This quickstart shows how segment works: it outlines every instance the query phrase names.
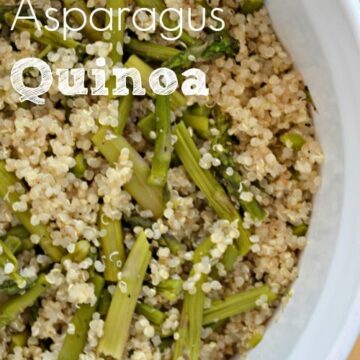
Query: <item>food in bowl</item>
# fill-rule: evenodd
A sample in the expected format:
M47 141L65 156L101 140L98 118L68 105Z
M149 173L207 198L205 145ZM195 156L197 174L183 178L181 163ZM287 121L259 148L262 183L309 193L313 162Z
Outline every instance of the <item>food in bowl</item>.
M311 114L312 100L300 74L294 69L291 59L275 35L267 12L261 1L165 1L136 1L126 4L134 10L136 6L192 8L195 12L221 5L227 28L221 33L186 31L178 42L166 42L155 32L140 32L124 19L126 31L100 34L85 26L81 33L71 31L69 47L44 29L38 32L30 20L20 20L12 33L9 28L15 16L13 2L1 9L1 71L0 130L1 215L0 356L4 359L226 359L238 354L244 354L260 342L268 321L281 302L289 297L289 287L298 275L298 258L306 243L306 234L311 214L312 198L320 183L319 168L323 158L320 146L316 140ZM209 97L185 97L177 91L171 95L155 95L148 90L146 97L126 97L63 96L53 84L48 93L44 107L20 102L19 96L11 87L9 74L15 61L28 57L40 57L55 71L60 68L95 68L97 57L105 58L108 67L121 63L138 70L144 78L155 68L165 66L178 72L194 65L207 74ZM68 4L85 9L105 5L103 1L73 1ZM24 74L27 86L36 86L39 74L31 68ZM52 4L61 8L63 2L40 0L35 5L44 10ZM109 77L107 86L114 87L113 80Z

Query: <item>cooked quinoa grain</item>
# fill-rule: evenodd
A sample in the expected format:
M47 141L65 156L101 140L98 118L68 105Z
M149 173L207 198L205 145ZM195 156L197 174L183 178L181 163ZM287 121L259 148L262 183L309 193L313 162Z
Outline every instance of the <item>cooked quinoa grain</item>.
M129 99L130 109L123 125L119 124L124 108L123 99L90 96L66 97L60 94L55 82L47 95L44 107L19 102L19 97L11 85L9 74L15 61L27 57L37 57L45 48L27 31L10 31L4 21L0 28L0 182L9 176L10 183L1 184L0 221L0 359L13 360L60 360L71 337L79 337L74 348L81 360L113 358L138 360L155 359L228 359L237 353L244 354L259 342L274 311L288 295L290 287L297 277L299 255L307 244L306 233L312 210L312 199L320 184L319 168L323 160L321 148L315 137L311 108L303 79L275 34L265 7L245 15L237 0L207 1L210 7L223 7L227 33L214 41L230 41L232 52L201 61L190 51L194 46L209 41L207 33L191 31L187 23L184 30L195 45L190 45L184 41L166 42L157 31L141 32L127 18L123 42L119 41L114 52L111 32L96 41L90 41L87 32L68 34L71 38L84 44L83 50L53 47L43 56L54 72L60 68L95 68L99 57L104 58L108 77L112 66L124 64L132 56L140 56L130 45L134 39L189 52L185 66L192 62L207 74L209 97L187 97L187 105L164 111L158 100L148 96ZM125 335L123 350L114 355L108 342L111 319L107 314L118 314ZM16 314L8 318L2 316L9 302L21 303L23 292L31 293L40 292ZM164 0L166 7L194 9L194 22L202 9L195 0ZM37 9L62 8L63 1L37 0L32 3ZM194 315L199 315L203 325L196 336L186 332ZM165 186L152 183L160 176L155 165L161 154L166 156L161 168ZM38 74L31 69L24 80L29 86L37 84ZM89 9L106 6L106 1L90 0L85 3ZM230 299L238 305L225 315L223 310ZM162 64L150 56L142 58L156 67ZM151 19L144 12L141 17L142 26L146 27ZM139 7L136 0L126 2L132 12ZM157 129L159 120L168 125L168 132ZM183 143L195 148L188 159ZM140 190L133 179L142 179L147 175ZM78 324L79 315L85 323L85 333ZM168 143L162 153L159 145L164 138ZM206 181L217 190L207 192ZM250 306L242 310L245 295ZM129 319L120 310L125 309L132 315ZM199 342L189 350L186 343ZM7 5L17 5L17 1L8 1ZM189 336L183 345L184 333ZM200 302L199 311L192 312ZM90 76L89 86L95 82ZM142 241L142 252L137 252Z

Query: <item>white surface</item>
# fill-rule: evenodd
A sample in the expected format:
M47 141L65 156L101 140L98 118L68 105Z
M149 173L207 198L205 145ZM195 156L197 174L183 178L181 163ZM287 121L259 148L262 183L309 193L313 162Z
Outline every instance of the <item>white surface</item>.
M360 2L356 0L266 0L276 29L285 46L289 51L310 88L319 112L315 117L317 133L325 153L326 161L322 169L323 183L315 202L315 209L309 233L310 242L302 258L300 276L294 287L294 296L287 306L279 312L279 320L273 321L262 342L249 356L249 360L345 360L358 333L360 325L360 125L359 109L360 105Z

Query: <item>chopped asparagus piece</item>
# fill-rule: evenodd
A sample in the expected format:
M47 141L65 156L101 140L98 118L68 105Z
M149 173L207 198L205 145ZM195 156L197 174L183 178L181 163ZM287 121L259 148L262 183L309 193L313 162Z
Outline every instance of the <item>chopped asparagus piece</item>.
M138 122L138 126L146 140L150 141L154 141L153 140L150 134L151 132L155 132L156 126L156 117L155 113L150 113L147 115Z
M181 67L189 67L193 63L203 62L213 60L224 55L231 56L235 56L239 49L238 42L227 34L225 32L221 34L213 34L208 37L206 42L200 45L196 45L191 47L169 59L163 63L163 66L168 68L173 69Z
M227 195L224 190L214 177L209 170L202 169L199 164L200 158L200 153L195 144L184 123L182 122L176 126L175 134L177 138L175 145L175 149L186 170L194 182L204 194L210 205L218 215L220 218L232 221L237 221L240 234L237 244L239 249L240 255L244 255L248 252L250 247L249 234L247 230L243 227L242 220L236 209Z
M75 326L75 331L73 334L67 333L64 340L62 347L58 356L58 360L77 360L82 352L86 343L89 326L90 322L95 311L96 311L97 306L99 300L93 307L89 304L84 304L79 307L76 311L70 323ZM95 275L92 279L92 283L94 284L94 288L95 296L99 299L105 283L103 278L99 275Z
M280 136L280 140L284 145L293 149L297 151L301 150L302 146L306 143L306 141L303 136L297 133L292 132L288 132Z
M8 275L10 279L12 279L17 285L20 289L21 289L25 288L26 284L26 280L19 274L19 268L18 263L16 258L9 248L7 246L1 239L0 241L0 268L4 270L4 273Z
M165 246L169 248L172 254L177 255L181 252L180 251L184 250L184 245L179 242L178 240L171 236L164 236L159 240L159 244L163 246Z
M6 236L10 235L15 236L22 240L27 239L30 237L30 234L28 230L22 225L17 225L8 230Z
M11 337L11 346L12 348L19 347L25 347L27 343L27 341L30 336L30 335L29 331L24 331L24 332L12 334Z
M224 267L227 272L232 270L235 263L238 257L238 251L234 245L229 245L224 255L222 261L221 261L224 266Z
M251 14L259 10L263 7L264 3L264 0L244 0L241 7L241 12L246 15Z
M105 288L101 295L98 306L98 309L97 309L101 316L104 317L107 315L111 303L112 297L110 293L110 292L106 289Z
M118 126L114 129L114 133L118 135L122 135L124 131L126 125L129 119L133 102L133 96L130 92L129 95L125 96L119 100L119 106L118 111L119 113Z
M85 240L80 240L75 244L75 248L74 252L67 255L63 257L62 262L62 263L66 260L70 260L73 262L79 263L86 259L88 257L90 250L91 246L89 242Z
M298 225L293 227L293 234L297 236L305 236L308 230L308 225L303 223L303 224Z
M144 41L140 41L136 39L131 39L129 43L126 44L125 49L128 52L139 56L157 61L161 61L162 62L167 60L181 53L181 51L175 48L168 46L158 44Z
M3 282L0 286L0 294L9 296L21 294L22 293L33 285L34 281L32 280L26 279L26 283L25 287L21 288L19 288L19 287L15 281L11 280L7 280Z
M46 254L51 257L55 261L60 261L64 253L64 251L58 247L57 247L52 244L52 240L46 226L41 224L37 225L32 225L31 220L31 215L29 211L22 212L14 211L14 213L17 218L23 225L29 233L37 235L40 237L40 245ZM0 192L0 197L8 203L12 207L14 203L18 202L20 198L20 193L10 190L15 190L15 186L21 188L22 193L26 191L14 174L8 172L5 166L5 162L0 161L0 177L1 181Z
M211 152L214 157L220 160L221 164L215 168L229 194L243 210L249 213L252 218L258 221L262 221L266 218L266 213L254 197L251 201L246 201L241 198L240 190L240 186L242 186L242 191L249 192L250 190L248 187L242 184L242 177L235 167L235 164L227 145L232 142L228 139L229 118L224 114L216 112L216 124L219 134L212 139Z
M99 355L109 356L117 360L121 360L123 355L127 340L129 335L129 331L132 319L143 282L151 257L150 246L143 231L141 232L132 248L123 268L122 273L122 282L116 287L110 307L105 321L104 330L104 334L99 344L98 351Z
M154 222L149 219L147 219L140 216L124 216L124 222L132 227L136 227L138 226L144 228L142 229L151 228L153 224L153 223Z
M168 279L161 282L160 283L157 287L157 293L161 295L166 299L170 301L174 301L178 299L182 291L183 281L180 279Z
M209 119L207 116L203 116L192 114L188 112L185 112L182 119L187 126L193 128L196 132L198 134L204 139L208 139L210 137L209 126Z
M171 138L171 122L170 103L169 96L158 96L156 98L156 136L154 154L151 170L148 181L152 185L162 187L166 184L168 171L170 166L172 149Z
M152 323L160 326L165 321L166 315L161 311L151 306L144 303L138 303L136 307L136 312L144 316Z
M130 68L135 68L140 72L142 83L147 92L149 96L154 97L154 95L151 90L149 83L149 78L153 70L149 65L144 62L138 57L135 55L131 55L125 64L125 67ZM170 95L172 109L180 108L186 106L187 100L182 94L177 91Z
M87 168L87 164L83 153L78 153L75 157L76 164L75 165L71 170L74 175L78 178L82 178Z
M257 307L257 302L262 296L266 296L269 303L273 302L276 298L276 296L271 290L269 286L265 285L260 287L255 288L230 296L223 300L217 300L212 303L212 306L204 311L203 325L208 325L214 322L220 321L239 314L253 309Z
M145 7L150 9L154 8L158 14L162 13L166 8L165 4L163 0L135 0L136 5L140 7ZM198 40L190 36L187 32L183 31L181 34L180 39L183 42L187 45L190 46L197 44ZM168 17L164 17L163 21L167 28L175 28L177 24L174 22L167 16ZM177 33L173 35L178 35Z
M21 250L22 244L22 242L20 238L16 236L12 235L6 235L6 237L4 240L4 244L7 246L11 253L15 254L14 255L20 250Z
M46 275L40 274L38 278L32 287L24 294L15 296L9 300L5 303L0 305L0 329L10 324L14 320L16 319L18 315L22 313L25 309L33 305L36 301L48 288L48 284L44 276Z
M72 39L64 39L60 32L51 32L46 29L42 25L41 30L41 34L38 34L37 27L33 22L26 20L22 19L18 19L16 25L15 29L18 31L29 32L33 40L47 46L49 45L54 48L64 47L65 48L73 48L79 50L83 50L84 46L80 43ZM6 22L10 27L15 19L15 15L11 13L6 13L4 16Z
M107 129L102 128L91 139L98 149L107 160L111 164L115 163L118 159L123 148L129 150L129 157L133 164L133 175L131 179L124 187L127 192L145 209L151 210L155 218L161 217L164 209L162 188L150 185L147 182L150 170L146 162L126 140L121 136L115 136L111 134L110 139L107 139Z
M255 333L251 338L248 343L248 347L251 349L256 347L262 340L263 339L263 335L260 333Z
M102 28L100 23L95 16L92 19L94 26L91 25L90 18L91 14L90 10L84 0L64 0L64 7L68 8L68 9L72 8L76 8L81 10L84 15L85 13L86 20L85 25L81 31L91 42L102 41L102 33L94 28ZM78 12L71 12L71 15L77 24L80 25L82 24L84 20L82 15Z
M106 233L100 240L101 245L102 257L104 259L105 267L104 277L106 281L117 282L118 280L118 274L121 268L125 261L125 249L123 241L123 233L121 223L119 220L114 220L109 218L101 211L99 218L99 226L100 230Z

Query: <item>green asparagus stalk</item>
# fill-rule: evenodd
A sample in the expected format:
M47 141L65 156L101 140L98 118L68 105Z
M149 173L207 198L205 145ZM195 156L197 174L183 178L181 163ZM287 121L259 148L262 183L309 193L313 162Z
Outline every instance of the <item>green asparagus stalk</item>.
M147 219L140 216L126 216L125 214L124 219L124 223L134 228L135 227L142 227L143 229L150 228L152 227L153 223L154 222L149 219Z
M169 59L163 63L163 66L169 68L173 69L181 67L190 67L192 63L196 63L214 60L219 57L225 55L234 57L239 50L239 46L237 41L225 33L220 33L216 34L208 35L206 42L200 45L196 45L191 47Z
M154 154L152 165L148 181L152 185L162 187L166 184L168 171L170 166L172 149L171 138L171 125L170 100L168 96L162 96L158 95L156 98L156 136Z
M163 0L135 0L136 5L140 7L145 7L150 9L155 8L157 13L161 14L166 8L165 4ZM180 40L187 45L190 46L194 45L198 43L197 39L195 39L189 35L186 31L183 31L180 37ZM172 21L168 16L163 18L163 21L166 27L170 28L174 28L177 24L173 21Z
M130 68L135 68L140 72L142 83L147 92L149 96L154 97L154 95L150 87L149 82L149 78L153 70L149 65L144 62L138 57L135 55L131 55L125 64L125 67ZM187 102L186 98L180 93L177 91L170 95L172 109L180 108L186 106Z
M308 225L303 223L297 226L294 226L292 230L293 230L293 234L297 236L305 236L308 230Z
M257 333L254 334L250 339L247 346L251 349L255 348L262 340L263 339L263 335L262 334L257 332Z
M31 224L31 215L29 211L22 212L14 211L14 213L17 218L27 230L29 233L37 235L40 237L40 245L46 254L51 257L55 261L60 261L64 253L64 251L58 247L56 247L52 244L52 240L50 235L45 225L35 225L37 226ZM22 186L20 182L14 174L8 172L5 167L5 163L2 161L0 161L0 177L1 181L0 192L0 197L4 200L11 206L20 200L20 194L17 192L11 192L10 190L16 186Z
M41 297L48 288L48 284L44 276L46 275L40 274L38 278L32 287L24 294L13 297L5 303L0 305L0 329L10 324L14 320L16 319L18 315L22 313L25 309L31 306L35 303L37 299Z
M280 140L284 145L293 149L296 151L297 151L301 150L302 146L306 143L306 141L303 136L297 133L293 132L289 132L280 136Z
M111 303L112 297L110 293L107 289L104 289L100 297L97 311L99 312L102 317L105 317L107 314Z
M91 25L90 18L91 14L90 10L84 0L64 0L64 6L69 9L72 8L76 8L81 10L83 14L85 14L86 19L86 23L84 27L81 31L91 42L102 41L102 33L94 28L101 28L101 24L96 17L93 17L92 20L95 27ZM72 12L71 14L74 20L79 24L83 24L83 19L82 15L78 12Z
M218 215L220 218L232 221L237 221L240 234L237 244L239 249L240 255L244 255L250 250L249 232L243 227L242 220L236 209L222 187L211 173L209 170L202 169L199 164L200 158L200 153L195 144L184 123L182 122L176 126L175 135L177 136L177 140L175 144L175 149L185 168L189 175L206 197L210 205Z
M12 235L10 236L15 236L22 240L28 239L30 236L30 234L28 230L22 225L16 225L7 231L7 236Z
M212 306L204 311L203 325L208 325L212 323L220 321L239 314L253 309L257 307L257 302L262 296L266 296L269 303L273 302L276 298L276 296L271 290L269 286L265 285L260 287L255 288L230 296L223 300L217 300L212 303Z
M22 242L20 238L16 236L12 235L7 235L4 241L4 245L5 244L12 254L16 255L16 253L20 250L22 246Z
M165 321L166 315L162 311L155 308L147 304L143 303L139 303L136 307L136 312L144 316L152 323L159 326Z
M13 349L16 347L25 347L30 336L30 335L29 331L26 331L17 333L11 335L11 348Z
M156 126L156 117L155 113L150 113L144 117L139 121L137 125L141 131L146 140L151 141L155 140L151 138L151 132L155 132Z
M23 289L26 285L26 281L19 273L19 269L18 262L16 258L9 248L7 246L1 239L0 241L0 266L9 277L11 279L15 282L20 289Z
M185 112L182 119L187 126L193 128L196 132L198 134L204 139L208 139L210 137L209 124L209 118L206 116L196 115L189 112Z
M217 113L216 116L216 123L219 134L212 139L211 152L214 157L220 160L220 166L216 167L216 171L221 178L223 183L229 194L244 211L248 212L253 219L258 221L262 221L266 218L266 213L254 197L251 201L247 201L243 200L239 191L243 179L239 172L236 170L234 161L228 148L229 141L228 136L229 121L226 115ZM246 186L242 185L242 191L250 192L250 189Z
M63 257L62 262L63 264L65 260L70 260L73 262L79 263L86 259L88 257L90 250L91 246L89 242L85 240L80 240L75 244L75 248L74 252L67 255Z
M124 131L126 125L129 119L133 102L133 96L131 92L130 91L129 95L125 96L119 100L119 107L118 109L119 113L118 126L114 129L114 133L118 135L122 135Z
M263 7L264 3L264 0L244 0L242 3L241 8L241 12L246 15L251 14L259 10Z
M121 136L113 136L107 141L107 129L99 129L99 132L93 136L92 140L98 149L107 160L111 164L115 163L119 157L122 149L129 149L129 157L133 164L133 175L131 179L124 187L127 192L145 209L151 210L155 218L161 217L164 209L162 190L158 187L150 185L147 182L150 170L146 162L126 140Z
M65 48L73 48L79 50L83 50L84 46L80 43L72 39L64 39L61 33L57 32L52 32L48 31L45 27L41 26L41 33L38 34L38 30L34 22L22 19L18 19L16 23L15 29L18 31L29 32L33 40L47 46L49 45L54 48L64 47ZM10 27L15 19L15 15L9 12L4 15L5 21Z
M144 41L140 41L136 39L131 39L129 43L126 44L125 49L128 53L137 55L144 58L153 60L163 62L181 53L181 51L177 49L172 47Z
M3 295L11 296L21 294L32 286L34 282L32 279L26 279L25 283L25 287L21 288L20 288L14 280L6 280L0 284L0 294Z
M157 293L164 297L166 299L170 301L174 301L177 300L182 292L183 281L180 279L168 279L163 281L156 287Z
M87 336L90 322L94 313L96 310L98 302L93 306L86 304L81 305L76 311L71 321L71 322L75 327L75 332L66 334L62 347L58 356L58 360L77 360L83 351L85 345L87 340ZM92 283L94 284L94 289L97 299L101 298L100 297L105 283L103 278L99 275L95 275L92 279Z
M83 153L78 153L75 157L76 164L75 165L71 170L74 175L78 178L82 178L87 168L87 165L86 160Z
M102 255L105 263L105 268L104 277L106 281L117 282L118 280L118 274L121 268L125 261L125 249L123 241L123 235L121 223L119 220L114 220L109 218L101 211L99 218L99 226L100 230L105 232L106 234L100 239Z
M164 236L159 240L159 244L162 246L165 246L169 248L172 254L177 255L185 248L183 244L178 241L178 240L171 236Z
M99 355L108 356L117 360L121 360L123 355L127 340L129 335L129 331L132 319L145 275L151 258L150 246L143 231L141 232L132 248L123 268L122 273L122 286L117 286L105 321L104 330L104 334L99 344L98 351Z
M238 251L234 245L229 245L221 261L224 266L224 267L227 272L232 270L236 261L238 257Z

